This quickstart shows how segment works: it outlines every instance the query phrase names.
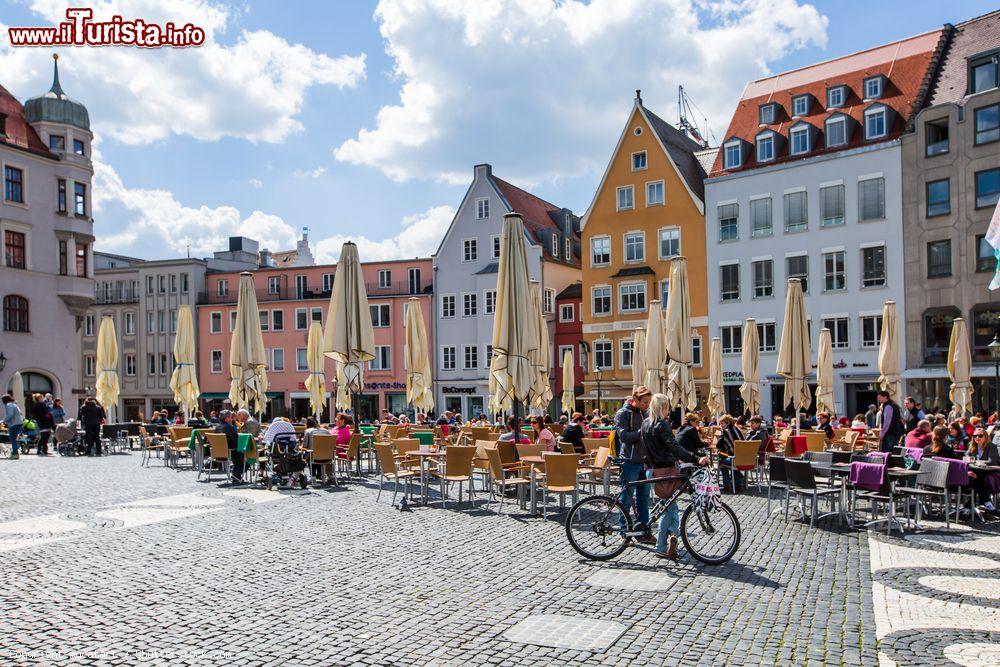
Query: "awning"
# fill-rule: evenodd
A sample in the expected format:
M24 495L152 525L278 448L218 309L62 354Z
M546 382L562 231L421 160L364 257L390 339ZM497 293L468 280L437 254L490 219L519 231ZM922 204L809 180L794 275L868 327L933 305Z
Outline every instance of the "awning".
M900 375L905 379L923 379L950 380L945 366L937 366L939 367L916 368L907 369ZM991 378L995 377L995 369L993 365L988 365L980 364L972 366L971 373L971 377L986 377Z
M629 396L621 393L618 390L606 391L602 389L600 393L600 401L624 400ZM591 392L576 396L576 400L597 400L597 391Z
M224 393L222 392L204 392L199 395L199 399L204 400L209 400L228 399L229 396L228 392ZM266 393L267 398L271 399L278 398L283 398L285 394L284 392L274 392L270 391Z

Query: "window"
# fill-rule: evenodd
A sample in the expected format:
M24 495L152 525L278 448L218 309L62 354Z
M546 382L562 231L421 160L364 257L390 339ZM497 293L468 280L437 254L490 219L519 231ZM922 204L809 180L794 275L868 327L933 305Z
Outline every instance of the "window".
M605 266L610 264L611 260L611 241L609 237L596 237L591 239L592 259L591 257L592 266Z
M307 276L303 274L295 275L295 299L304 299L308 288L308 280Z
M177 293L177 279L176 274L170 274L169 277L170 293Z
M57 211L60 213L67 213L67 198L66 179L57 179Z
M827 109L833 109L843 107L845 102L846 94L846 86L836 86L828 89L827 92Z
M561 304L559 308L559 322L573 322L575 318L574 305L572 304Z
M271 330L276 332L283 331L283 318L284 310L271 310Z
M189 275L186 273L181 273L180 276L180 289L182 293L187 293L189 290Z
M333 288L334 280L334 273L324 273L321 278L322 292L331 292Z
M809 109L809 95L800 95L792 98L793 116L803 116L808 115Z
M961 317L961 311L954 307L929 308L923 315L924 333L924 364L946 364L954 318Z
M882 322L882 315L861 316L862 348L875 348L879 346L881 334Z
M311 320L318 323L322 324L323 312L322 308L317 307L311 309Z
M488 198L480 198L476 200L476 220L485 220L489 218L490 211Z
M837 116L827 120L825 124L825 144L827 148L830 148L847 144L846 127L846 119L842 116Z
M272 360L271 371L280 372L284 371L285 364L284 357L284 349L278 348L272 349Z
M444 346L442 349L442 370L456 370L456 346Z
M680 228L668 228L659 230L658 234L659 240L659 259L666 259L681 255L680 234Z
M9 332L29 332L29 304L26 298L18 295L8 295L3 298L3 330Z
M466 262L476 261L478 253L477 250L477 243L476 239L465 239L463 242L463 261Z
M975 59L970 61L969 66L969 95L998 87L998 53L992 53Z
M626 369L632 368L633 364L634 344L634 340L630 337L619 339L619 368Z
M761 198L750 200L751 237L757 237L770 236L772 233L772 210L770 197L765 197Z
M698 367L702 366L702 338L696 335L692 337L692 355L691 357L693 366Z
M926 216L930 217L950 214L950 179L940 179L942 180L933 181L926 183Z
M65 151L65 135L49 135L49 147L51 151Z
M739 168L741 165L741 157L742 152L740 143L738 140L724 144L724 168L729 169Z
M478 345L463 345L463 370L472 370L478 368Z
M147 311L147 323L146 330L149 335L155 332L155 313L151 311Z
M732 325L730 326L720 326L721 345L723 354L740 354L742 351L742 325Z
M975 207L976 209L995 206L1000 198L1000 168L992 169L976 172L975 177L976 182L975 189L976 202Z
M774 159L774 139L772 133L768 133L757 138L756 145L756 158L758 162L766 162Z
M556 233L551 236L551 253L554 258L558 258L559 256L560 245L559 241L560 241L559 237Z
M886 285L886 249L884 245L862 248L862 287L881 287Z
M831 330L832 349L847 349L850 347L849 340L849 333L848 318L844 317L822 319L822 327Z
M1000 104L983 107L975 110L974 115L975 135L974 144L979 145L1000 140Z
M880 75L868 78L864 80L863 84L864 98L867 100L880 98L882 96L883 86L883 77Z
M759 352L774 352L776 349L776 324L773 322L758 322L757 326L759 342Z
M259 316L260 328L263 333L269 331L269 326L270 320L268 311L262 310L259 312Z
M161 295L166 293L166 277L163 275L158 275L157 280L158 291Z
M645 170L647 167L647 154L644 150L640 152L632 153L632 171L636 171Z
M19 269L26 269L26 235L23 233L9 230L5 230L4 235L4 252L5 260L4 262L7 267Z
M796 155L807 153L809 150L809 127L799 127L793 128L790 132L791 154Z
M478 315L477 293L466 293L461 296L463 296L463 317L474 317Z
M129 376L136 376L136 358L134 354L126 354L124 357L124 375Z
M833 251L831 252L823 253L824 273L824 291L838 291L846 288L845 264L845 251Z
M879 220L885 218L885 191L884 178L880 177L858 181L859 221Z
M157 311L158 331L160 333L166 333L166 311Z
M766 125L773 124L775 120L775 104L766 104L759 107L759 124Z
M634 209L634 189L632 185L619 187L617 189L617 211Z
M229 326L228 328L230 334L235 330L236 323L236 319L237 313L235 309L229 311Z
M753 294L754 298L764 298L773 296L773 260L768 259L752 261Z
M572 260L573 254L573 245L572 238L568 237L564 240L564 258L567 260Z
M631 232L624 235L624 258L626 262L640 262L644 261L644 232Z
M926 122L925 125L925 155L928 157L948 153L949 149L949 128L948 117Z
M94 336L95 330L95 315L91 314L87 314L84 318L83 323L83 335L89 337Z
M297 308L295 311L295 329L301 331L307 329L309 325L307 308Z
M159 375L169 375L168 359L168 355L162 352L159 356Z
M664 203L664 182L661 180L652 182L646 184L646 206L663 205Z
M808 224L807 191L801 191L784 194L784 226L786 232L795 232L807 230Z
M154 277L149 274L146 278L146 295L150 295L154 294Z
M976 261L976 272L995 272L997 267L997 257L994 249L986 240L985 235L978 235L976 238L977 254Z
M272 295L276 295L280 294L281 290L281 276L269 276L267 286L268 284L268 294Z
M886 124L886 112L884 107L880 107L867 110L864 115L865 123L865 138L869 140L886 136L887 131Z
M213 334L221 333L222 327L222 312L210 312L210 333Z
M24 196L23 187L24 185L22 169L9 166L4 166L5 190L5 197L6 201L18 203L24 203Z
M87 216L86 190L86 184L77 182L74 182L74 211L76 216Z
M373 359L369 363L370 370L391 370L391 347L387 345L376 345L374 350L375 354Z
M721 291L720 295L721 301L735 301L740 299L739 265L735 263L731 264L725 264L720 267L720 279Z
M227 279L220 279L217 283L217 296L224 297L228 296L229 291L228 289L229 283Z
M84 357L84 375L88 377L93 377L96 373L96 360L94 356L89 355Z
M391 287L391 270L382 269L378 273L378 287L381 289L386 289Z
M543 313L549 314L554 312L555 291L550 288L545 288L542 293L543 304Z
M73 143L73 152L78 155L82 156L85 155L85 146L83 141L74 138Z
M719 227L719 238L720 242L738 240L739 236L738 221L738 204L734 203L721 205L718 207Z
M497 260L500 256L500 235L495 235L491 237L492 239L492 258Z
M135 335L135 313L131 311L124 312L123 322L124 335Z
M660 282L660 297L661 306L665 309L668 302L669 292L669 279L661 279Z
M308 356L306 348L296 348L296 371L308 371Z
M593 303L592 311L595 316L607 315L611 315L611 288L608 286L592 287L592 299Z
M75 254L76 272L77 276L85 277L88 276L88 246L77 241Z
M574 365L572 361L574 353L574 347L570 345L559 346L558 352L558 356L553 365L560 368L564 367L564 363L563 363L566 353L569 352L571 361L570 366ZM487 362L489 359L489 353L487 356Z
M441 302L441 318L451 318L455 317L456 308L455 295L442 295Z
M598 340L594 342L595 367L605 370L613 368L613 351L612 342L608 340Z
M843 184L820 187L819 195L820 205L821 227L827 227L841 225L845 224L845 187Z
M786 274L788 279L795 278L801 280L801 288L804 293L808 293L808 256L804 254L786 257Z
M148 375L156 375L156 354L147 354L147 364L146 366ZM220 361L220 368L219 372L221 372L221 351L212 351L214 356L214 352L218 352Z
M211 373L221 373L223 364L222 351L217 349L211 351Z
M633 312L645 310L646 304L646 283L628 283L619 285L620 309L621 312Z
M495 314L497 290L486 290L484 293L484 314Z
M380 328L390 327L390 304L370 304L369 306L371 317L373 327Z
M951 257L951 241L948 239L930 242L927 245L928 278L952 276Z

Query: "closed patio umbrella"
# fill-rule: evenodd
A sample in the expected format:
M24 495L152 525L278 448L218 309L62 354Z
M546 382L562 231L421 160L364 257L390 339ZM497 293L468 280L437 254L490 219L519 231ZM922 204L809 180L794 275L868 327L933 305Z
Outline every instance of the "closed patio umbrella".
M412 404L415 411L426 413L434 409L434 400L432 386L432 380L427 331L419 299L413 296L408 302L405 325L407 383L407 401Z
M883 318L879 344L878 365L880 374L878 381L882 390L889 392L891 398L898 403L902 397L900 378L898 317L896 303L890 300L885 302L883 309Z
M518 418L519 403L529 396L535 379L532 359L539 340L537 318L532 316L530 286L523 221L519 213L509 213L504 216L498 271L496 305L492 340L493 352L489 380L490 407L493 412L513 409L514 417Z
M356 244L346 241L342 247L328 309L323 346L324 355L340 362L344 383L344 389L353 399L362 389L362 371L364 363L375 358L374 335L364 279ZM360 415L355 414L355 428L360 420Z
M105 409L109 416L116 411L120 388L120 384L118 371L119 353L113 317L103 316L98 334L96 362L97 368L97 375L95 383L95 395L97 400Z
M178 308L177 331L175 338L174 349L175 367L169 385L173 392L175 401L189 418L197 408L200 393L195 364L195 340L192 311L191 306L184 305Z
M633 332L632 376L633 391L638 387L644 385L647 370L645 352L645 344L646 338L645 331L636 328Z
M760 408L759 363L759 333L754 318L747 318L743 331L742 367L743 381L739 391L744 403L744 408L751 416L759 414Z
M723 383L721 340L717 337L713 337L710 343L709 366L709 378L710 382L707 406L712 414L717 417L725 413L725 405Z
M563 354L562 365L562 380L563 390L561 400L561 409L571 417L575 409L575 395L574 388L575 378L573 352L567 349Z
M537 322L538 341L533 357L533 364L535 368L535 376L530 398L530 404L534 408L546 411L553 398L550 380L551 362L549 347L549 339L547 322L545 320L540 289L536 283L531 283L531 291Z
M335 407L340 411L348 411L352 409L351 396L348 390L349 384L344 372L344 365L340 362L335 362L336 391L335 392ZM363 374L359 381L363 383Z
M690 319L691 307L685 257L679 255L671 260L668 296L666 314L666 351L669 358L667 366L667 395L671 406L678 405L688 410L696 410L698 399L691 370L692 356L692 335Z
M266 395L268 383L266 371L266 358L260 324L259 313L252 274L248 272L241 272L239 281L236 317L230 343L230 364L231 384L229 398L234 408L247 410L259 415L264 412L267 400Z
M13 374L11 385L11 393L23 416L26 415L26 410L24 398L25 394L23 382L23 378L19 370Z
M947 362L948 374L951 380L951 386L949 396L954 406L960 409L963 415L970 411L973 391L971 380L971 367L972 363L968 332L965 320L957 317L953 322Z
M644 346L643 352L645 369L645 377L639 384L644 385L651 391L655 393L663 393L665 385L666 348L664 342L664 332L663 315L660 300L651 300L649 304ZM633 357L637 356L633 351Z
M815 392L815 399L817 410L834 414L835 405L833 383L834 379L833 366L832 339L830 329L824 328L820 330L817 360L817 386Z
M785 379L783 406L793 405L797 415L803 409L808 408L811 404L811 398L806 380L806 376L811 367L809 349L808 329L800 280L796 278L788 279L783 328L780 343L776 373ZM800 420L796 416L796 434L800 429Z
M319 322L313 321L310 326L307 337L307 355L308 374L304 381L304 386L309 393L310 408L318 420L325 409L328 398L326 390L325 374L324 369L326 357L323 353L323 336L322 327Z

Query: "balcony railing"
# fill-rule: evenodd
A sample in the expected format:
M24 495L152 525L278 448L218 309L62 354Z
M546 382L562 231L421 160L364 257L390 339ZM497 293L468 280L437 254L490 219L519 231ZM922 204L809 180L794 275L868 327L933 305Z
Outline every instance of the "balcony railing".
M139 290L116 290L108 292L101 290L95 292L95 302L98 304L118 304L137 303L139 300Z
M299 292L293 287L282 285L276 288L256 288L255 293L258 303L294 300L329 300L333 290L311 289L306 289ZM414 283L407 281L397 281L382 285L376 282L366 283L366 290L369 299L424 294L429 293L431 289L431 281L421 281ZM226 294L219 294L215 291L202 294L199 303L218 304L232 304L238 301L238 287L233 290L232 286Z

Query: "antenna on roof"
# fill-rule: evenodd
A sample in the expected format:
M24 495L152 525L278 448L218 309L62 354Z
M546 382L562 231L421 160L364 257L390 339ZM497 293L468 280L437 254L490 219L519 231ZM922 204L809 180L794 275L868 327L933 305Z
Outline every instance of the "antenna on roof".
M678 85L678 110L679 116L678 127L696 142L704 148L708 148L710 145L703 132L692 118L693 116L693 110L697 108L686 93L682 85ZM702 124L707 130L713 142L717 143L716 139L709 126L706 117L702 113Z

